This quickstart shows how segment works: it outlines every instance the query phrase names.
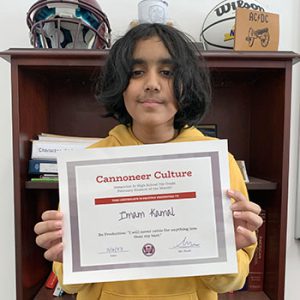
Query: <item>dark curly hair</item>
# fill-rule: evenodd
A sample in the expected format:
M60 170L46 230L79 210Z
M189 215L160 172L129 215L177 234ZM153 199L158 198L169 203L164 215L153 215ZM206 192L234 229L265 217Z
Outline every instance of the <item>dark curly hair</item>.
M113 117L121 123L128 126L132 124L132 119L126 110L123 98L123 93L126 89L130 81L133 64L133 52L137 41L150 38L156 36L160 38L176 63L174 73L174 81L173 86L175 96L178 102L178 110L174 119L174 128L179 130L186 126L197 126L208 108L211 97L211 90L209 74L204 60L192 41L187 35L171 26L156 23L152 24L140 24L130 30L122 37L116 41L109 52L106 64L104 69L96 84L95 94L98 101L103 104L107 112L106 117Z

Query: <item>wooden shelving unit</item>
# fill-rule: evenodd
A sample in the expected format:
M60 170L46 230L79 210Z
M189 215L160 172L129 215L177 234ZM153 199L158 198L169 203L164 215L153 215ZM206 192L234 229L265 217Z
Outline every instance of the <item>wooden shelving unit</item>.
M241 292L219 296L222 299L263 299L280 300L284 298L285 258L287 215L289 146L291 87L292 66L300 58L297 54L290 52L237 52L205 52L204 56L211 71L213 87L213 102L210 111L203 120L203 124L217 124L218 136L229 140L229 149L236 159L244 160L249 174L253 176L248 186L251 199L261 205L267 212L266 235L264 290L260 293ZM57 183L30 183L27 171L31 150L30 140L42 132L92 137L96 136L103 137L116 124L113 120L101 118L105 110L94 101L91 86L96 74L100 72L107 56L107 51L24 49L11 49L0 53L0 56L10 62L12 83L14 180L17 299L52 299L51 293L42 287L51 269L51 264L43 258L43 251L35 245L34 224L40 220L41 213L47 209L56 209L58 202L58 194ZM63 299L72 299L70 295Z

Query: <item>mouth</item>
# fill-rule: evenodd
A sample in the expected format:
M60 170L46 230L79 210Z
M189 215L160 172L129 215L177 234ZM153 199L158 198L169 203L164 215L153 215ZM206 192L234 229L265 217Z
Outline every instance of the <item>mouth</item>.
M163 101L156 99L142 99L144 100L140 100L139 102L142 106L143 107L146 109L155 109L161 106L163 102Z
M159 99L147 98L146 99L142 99L138 101L139 103L147 105L155 105L162 104L163 102L163 101Z

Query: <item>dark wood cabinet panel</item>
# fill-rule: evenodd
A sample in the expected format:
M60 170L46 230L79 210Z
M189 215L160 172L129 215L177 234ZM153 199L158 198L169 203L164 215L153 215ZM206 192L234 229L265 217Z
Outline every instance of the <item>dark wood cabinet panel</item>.
M203 122L217 124L218 136L229 140L229 149L237 159L245 160L251 180L247 187L252 201L257 202L267 211L264 290L262 293L237 293L227 296L236 299L263 299L282 300L284 293L286 230L288 187L289 138L292 65L299 60L299 56L291 52L203 52L211 73L213 88L213 99L211 107ZM57 207L58 201L57 184L35 183L29 181L27 169L31 151L30 140L43 131L60 134L104 137L116 123L113 119L103 118L104 110L94 99L92 86L106 60L107 51L25 49L11 49L0 53L1 57L11 63L13 126L14 184L15 206L16 261L17 299L52 299L51 293L42 288L52 266L43 257L43 251L35 245L34 224L40 220L40 215L44 210Z

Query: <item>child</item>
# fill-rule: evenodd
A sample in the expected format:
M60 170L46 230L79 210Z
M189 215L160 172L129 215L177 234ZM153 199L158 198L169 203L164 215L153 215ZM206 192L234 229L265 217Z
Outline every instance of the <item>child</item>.
M173 143L187 141L203 141L211 139L205 136L193 126L197 125L205 112L209 103L210 93L209 78L203 64L195 54L192 43L183 33L167 25L155 24L141 24L132 29L115 43L110 51L103 78L97 87L97 98L104 103L107 110L107 115L115 118L121 123L111 130L108 137L91 147L105 147L148 144L169 142ZM62 286L65 291L71 293L77 293L77 300L102 299L100 300L133 299L174 300L201 299L206 300L217 299L217 294L239 289L243 286L249 270L249 265L254 253L256 242L255 230L261 226L260 207L247 199L247 191L238 167L232 155L229 154L231 188L227 193L233 200L232 208L233 212L238 264L238 274L156 279L124 281L101 283L97 283ZM37 244L46 249L45 258L54 262L54 270L62 284L63 265L62 260L62 226L63 218L62 213L55 211L46 211L42 216L42 222L36 224Z

